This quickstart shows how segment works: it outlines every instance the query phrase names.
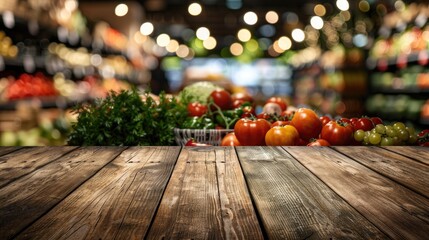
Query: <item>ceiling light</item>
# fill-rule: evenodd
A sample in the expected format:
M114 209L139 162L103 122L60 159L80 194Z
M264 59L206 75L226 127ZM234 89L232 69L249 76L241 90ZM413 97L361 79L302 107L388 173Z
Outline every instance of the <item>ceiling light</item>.
M285 50L279 46L279 42L277 41L275 41L272 46L273 50L278 53L283 53Z
M154 27L152 23L148 22L146 22L141 25L140 30L141 34L146 36L150 35L154 31Z
M337 8L343 11L347 11L349 8L349 2L346 0L337 0L336 2L336 6L339 7Z
M188 56L190 52L189 48L186 45L180 44L176 52L176 55L181 58L184 58Z
M294 29L292 32L292 37L296 42L300 42L304 41L305 37L305 34L303 30L299 29Z
M358 7L359 5L359 9L363 12L368 12L370 10L370 6L368 2L366 0L362 0L361 2L360 0Z
M279 18L278 14L274 11L268 11L265 16L266 21L269 23L274 24L278 22Z
M193 16L195 16L199 15L202 11L202 6L200 4L196 3L193 3L189 5L188 10L189 14Z
M247 29L240 29L238 33L237 32L237 37L240 41L245 42L249 41L250 40L252 35L251 36L251 32Z
M318 29L318 30L323 28L324 22L322 18L318 16L313 16L310 21L311 26L316 29Z
M122 4L118 4L115 8L115 15L119 17L125 16L128 12L128 6L126 4L120 3Z
M245 13L243 17L245 23L249 25L253 25L257 23L258 19L258 17L255 12L250 11L246 13Z
M170 41L166 47L166 50L171 53L173 53L177 51L179 47L179 44L177 40L172 39L171 41L170 39Z
M197 38L204 41L205 40L210 36L210 32L208 28L205 27L201 27L197 29L196 34Z
M234 56L238 56L242 54L243 52L243 46L239 43L233 43L230 47L230 51Z
M205 49L211 50L215 48L217 44L217 42L215 38L211 36L210 37L203 41L203 45Z
M284 51L289 50L292 46L292 41L290 40L291 39L285 36L281 36L277 42L278 47L279 47Z
M164 47L165 47L169 44L170 40L170 36L164 33L162 34L161 34L156 38L156 42L159 46Z
M314 13L318 16L324 16L326 13L326 8L321 4L317 4L314 8Z
M77 9L78 5L78 4L76 0L66 0L64 4L66 10L69 10L67 11L72 12Z

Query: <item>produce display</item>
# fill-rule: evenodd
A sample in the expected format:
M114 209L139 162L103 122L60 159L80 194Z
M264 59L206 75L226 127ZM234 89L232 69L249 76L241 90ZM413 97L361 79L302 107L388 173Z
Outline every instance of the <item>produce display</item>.
M8 85L5 91L5 99L10 100L23 99L33 97L45 97L54 96L58 95L58 93L54 86L53 81L47 78L44 74L39 73L33 76L29 74L22 74L18 79L9 81Z
M275 97L266 100L260 113L255 113L255 103L250 95L242 93L231 93L219 87L211 89L206 99L188 99L195 91L187 89L188 94L168 97L162 92L159 97L146 93L140 93L135 89L118 93L111 92L108 97L90 104L78 106L75 110L78 115L77 122L72 124L72 129L68 144L73 145L177 145L173 129L182 129L199 132L206 130L216 131L223 129L230 129L229 133L219 138L217 144L212 144L189 137L184 142L184 146L208 146L212 145L231 146L321 146L341 145L346 146L363 145L367 146L418 145L425 146L429 140L429 130L425 130L419 133L414 128L399 121L390 124L384 123L380 117L374 117L332 118L328 116L320 116L310 108L296 108L288 104L283 98Z

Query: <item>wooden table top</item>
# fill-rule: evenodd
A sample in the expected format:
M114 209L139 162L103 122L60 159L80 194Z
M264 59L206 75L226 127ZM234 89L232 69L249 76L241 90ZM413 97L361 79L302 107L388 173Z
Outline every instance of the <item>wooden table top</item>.
M62 147L0 147L0 239L230 239L429 239L429 148L417 147L183 147L81 147L66 146Z

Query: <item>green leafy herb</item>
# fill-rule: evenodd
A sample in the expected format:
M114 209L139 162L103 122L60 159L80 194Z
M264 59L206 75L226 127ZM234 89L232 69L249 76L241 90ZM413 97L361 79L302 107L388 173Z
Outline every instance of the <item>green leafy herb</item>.
M150 96L148 92L144 93L143 98L135 88L131 90L124 90L118 93L111 92L105 99L98 99L92 103L84 105L82 104L75 107L74 112L78 114L77 122L73 123L71 132L68 141L68 145L93 145L116 146L151 145L175 145L174 134L173 129L186 119L187 115L186 107L181 104L174 98L167 98L164 93L160 94L159 104Z

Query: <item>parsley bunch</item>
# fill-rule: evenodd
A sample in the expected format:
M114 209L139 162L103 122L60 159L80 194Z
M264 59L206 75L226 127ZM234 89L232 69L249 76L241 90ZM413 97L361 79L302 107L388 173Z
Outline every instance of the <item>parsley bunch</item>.
M77 122L72 123L72 129L68 141L68 145L79 145L86 146L90 145L105 146L122 146L145 145L159 146L168 145L175 145L175 142L173 129L186 119L187 114L186 107L177 102L175 98L167 98L164 93L161 93L159 103L149 96L148 92L144 93L145 97L145 101L136 89L124 90L118 93L112 92L104 99L98 99L91 103L78 105L72 110L78 114Z

